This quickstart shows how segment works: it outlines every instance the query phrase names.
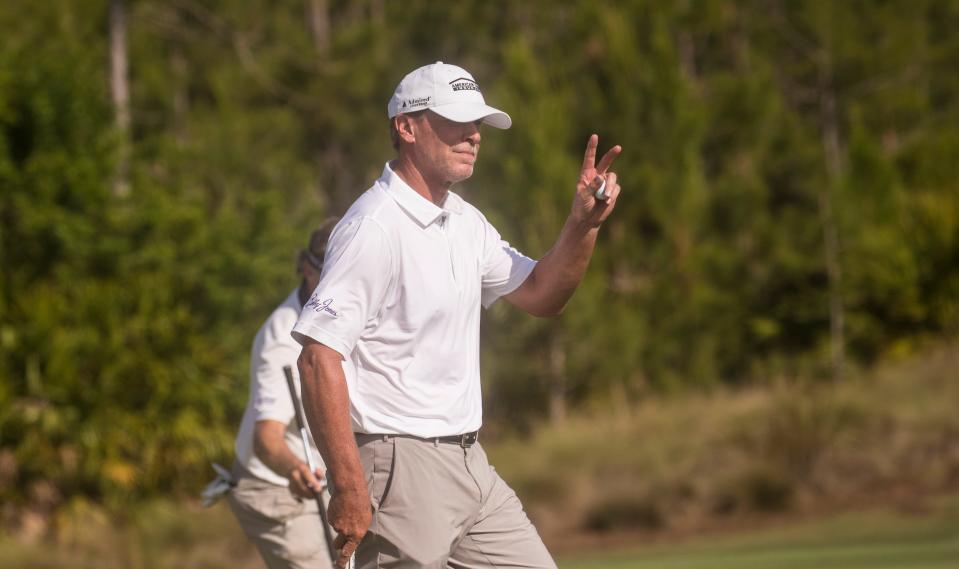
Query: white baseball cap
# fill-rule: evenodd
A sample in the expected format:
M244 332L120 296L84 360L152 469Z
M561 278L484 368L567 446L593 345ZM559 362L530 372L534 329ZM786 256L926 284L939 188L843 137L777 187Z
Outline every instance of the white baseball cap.
M487 105L477 83L470 73L458 66L437 62L419 68L407 74L397 87L388 104L388 116L392 118L399 114L413 112L428 109L452 121L464 123L480 120L496 128L507 129L511 126L511 119L507 113Z

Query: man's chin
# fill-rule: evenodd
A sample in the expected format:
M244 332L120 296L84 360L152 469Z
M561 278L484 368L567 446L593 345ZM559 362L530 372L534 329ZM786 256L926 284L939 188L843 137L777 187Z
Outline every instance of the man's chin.
M458 169L450 173L449 179L448 186L464 181L472 176L473 172L473 167L471 166L467 168Z

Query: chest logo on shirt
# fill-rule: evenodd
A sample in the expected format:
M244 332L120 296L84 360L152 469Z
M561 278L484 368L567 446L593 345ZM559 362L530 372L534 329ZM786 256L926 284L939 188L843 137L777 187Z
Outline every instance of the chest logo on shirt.
M305 308L309 308L318 313L325 313L338 318L338 312L332 308L333 298L321 300L314 294L305 305Z

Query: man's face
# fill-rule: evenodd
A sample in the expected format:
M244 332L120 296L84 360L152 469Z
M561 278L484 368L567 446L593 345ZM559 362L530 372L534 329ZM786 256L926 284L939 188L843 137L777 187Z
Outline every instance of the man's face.
M418 168L431 183L440 184L446 187L471 177L478 155L481 137L479 129L481 121L469 123L457 123L428 111L413 120L415 140L412 154Z

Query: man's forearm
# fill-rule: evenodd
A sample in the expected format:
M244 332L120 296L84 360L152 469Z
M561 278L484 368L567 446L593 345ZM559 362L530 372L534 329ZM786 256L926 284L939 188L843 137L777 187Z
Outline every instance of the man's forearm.
M254 434L254 452L261 461L274 472L285 477L289 477L291 471L303 462L290 450L286 443L285 436L286 427L282 422L271 420L262 420L256 422Z
M326 464L328 479L336 492L366 492L365 480L350 420L348 391L339 353L321 344L311 342L304 347L298 360L304 408L313 437Z
M554 246L541 258L523 286L519 290L506 297L509 301L537 316L552 316L561 313L583 278L595 247L598 229L576 221L571 216L564 226Z

